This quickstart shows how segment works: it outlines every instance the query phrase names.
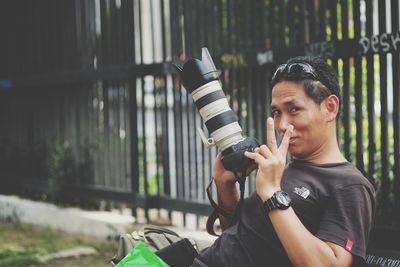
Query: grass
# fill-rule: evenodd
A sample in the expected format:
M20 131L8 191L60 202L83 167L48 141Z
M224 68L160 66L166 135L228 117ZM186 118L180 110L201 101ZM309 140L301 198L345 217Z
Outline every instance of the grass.
M102 266L110 266L109 261L116 251L117 247L117 242L109 242L90 239L79 236L64 233L45 228L22 224L2 223L0 225L0 267L6 266L21 267L29 266L46 267L60 267L89 266L93 267ZM93 247L98 251L98 255L84 256L77 258L71 258L55 260L42 264L37 262L37 255L45 255L51 253L57 252L63 249L73 248L79 246L88 246Z

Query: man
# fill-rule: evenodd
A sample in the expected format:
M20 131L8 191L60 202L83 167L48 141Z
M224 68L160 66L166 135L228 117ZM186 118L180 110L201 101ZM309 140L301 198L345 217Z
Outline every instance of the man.
M336 129L337 118L339 111L339 85L334 69L321 59L315 58L300 57L289 60L286 64L279 66L272 79L272 96L271 107L273 118L267 119L267 144L261 146L253 152L245 152L246 157L253 159L258 166L256 178L256 192L244 201L237 222L232 224L220 214L221 225L224 231L211 247L203 251L194 261L194 266L302 266L334 266L347 267L364 258L375 207L375 194L373 186L357 169L342 156L337 142ZM233 213L239 200L239 195L235 183L235 174L225 170L218 155L213 171L220 207ZM294 160L286 166L287 151ZM275 130L282 140L280 144L275 140Z

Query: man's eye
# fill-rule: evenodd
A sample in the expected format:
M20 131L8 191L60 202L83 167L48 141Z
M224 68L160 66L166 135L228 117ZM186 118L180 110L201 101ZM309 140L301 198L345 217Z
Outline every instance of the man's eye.
M291 108L290 111L291 113L295 113L299 111L299 109L297 108Z
M274 117L279 115L280 114L278 110L272 110L271 113L273 117L274 115Z

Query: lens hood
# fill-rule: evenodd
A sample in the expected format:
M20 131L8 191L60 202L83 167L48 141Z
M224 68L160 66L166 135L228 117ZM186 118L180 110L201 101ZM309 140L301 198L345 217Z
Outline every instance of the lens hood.
M214 80L218 80L220 75L220 71L216 69L216 68L209 53L207 48L202 48L202 59L192 58L184 63L182 67L174 65L178 72L183 86L184 86L189 93L191 93L196 89Z

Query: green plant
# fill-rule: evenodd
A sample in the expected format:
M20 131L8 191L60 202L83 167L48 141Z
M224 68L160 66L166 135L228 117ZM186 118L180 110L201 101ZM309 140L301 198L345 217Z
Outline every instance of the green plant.
M69 234L42 227L23 224L8 223L0 222L0 256L0 267L6 267L47 266L69 267L78 266L89 266L93 267L102 266L106 266L107 260L111 258L116 251L117 242L107 242L96 239L92 239L78 235ZM98 255L84 256L77 258L68 258L53 260L45 264L38 264L37 260L40 255L47 255L53 253L59 252L60 250L73 248L81 246L86 246L93 247L98 251Z
M85 183L90 183L94 175L94 162L93 155L98 149L98 145L97 145L92 142L87 138L86 137L82 145L80 146L79 153L79 161L77 164L77 176L79 179L80 184Z
M3 250L5 251L0 251L0 267L2 266L6 266L21 267L28 266L37 262L36 253L33 251L23 251Z
M55 203L68 202L69 197L66 191L67 184L72 184L75 182L76 172L75 164L73 155L72 150L68 142L64 142L63 144L56 144L53 148L48 161L48 194L49 200Z

